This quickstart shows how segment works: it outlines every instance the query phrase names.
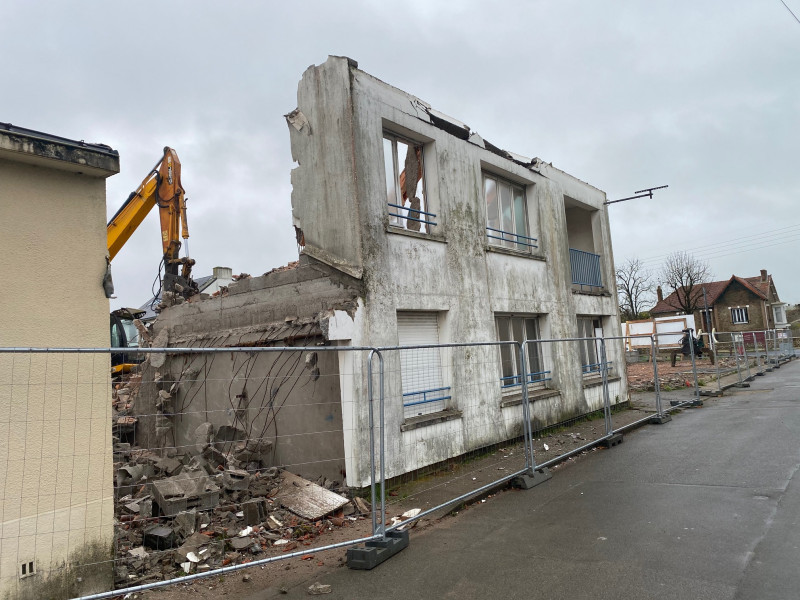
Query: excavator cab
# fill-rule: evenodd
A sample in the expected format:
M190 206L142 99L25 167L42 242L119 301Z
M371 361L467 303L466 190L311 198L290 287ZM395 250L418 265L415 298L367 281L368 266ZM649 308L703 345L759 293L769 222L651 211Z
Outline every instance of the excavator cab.
M139 332L133 322L146 314L145 310L130 308L120 308L110 313L111 348L139 348ZM134 366L142 362L144 357L138 353L120 352L111 352L112 377L116 377L124 373L128 373Z

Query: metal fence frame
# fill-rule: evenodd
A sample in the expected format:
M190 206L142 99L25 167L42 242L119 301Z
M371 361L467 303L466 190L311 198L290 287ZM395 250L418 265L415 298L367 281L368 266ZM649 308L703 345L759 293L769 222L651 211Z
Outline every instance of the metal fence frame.
M613 436L651 420L655 417L664 418L669 412L700 400L694 345L689 344L694 382L694 396L692 400L679 403L665 410L662 401L658 369L658 336L663 335L675 336L673 333L593 338L527 339L522 342L506 341L377 347L361 346L244 347L216 348L0 348L0 354L110 354L115 351L130 354L183 354L304 352L368 352L366 366L370 465L371 535L351 540L314 547L315 552L349 547L387 539L390 532L442 509L493 489L523 475L534 475L549 466L604 442ZM524 467L426 510L402 522L386 527L386 500L385 353L389 351L432 348L499 347L506 345L516 349L519 372L525 374L529 344L537 345L588 341L598 344L602 386L605 433L599 438L540 464L536 463L533 441L531 411L527 374L521 384L523 429ZM616 429L613 424L609 391L607 341L630 340L635 338L649 339L653 366L656 413ZM308 548L297 551L150 583L136 585L83 596L77 600L97 600L189 582L302 556L308 553ZM775 329L764 332L765 360L764 368L769 371L770 353L774 354L776 363L790 354L791 334L788 342L781 342ZM737 361L737 372L741 375L737 348L733 350ZM717 354L717 381L721 381L719 359ZM378 408L377 421L375 411L376 402ZM379 436L374 430L380 426Z
M26 347L0 348L0 354L108 354L120 352L126 354L211 354L223 352L229 353L330 352L370 352L367 358L369 419L370 441L370 482L372 529L372 535L351 540L315 547L315 552L355 546L364 543L382 539L385 535L382 524L378 525L376 511L376 475L374 457L374 405L375 401L372 380L372 357L377 351L372 347L356 346L306 346L288 347L275 347L178 348L40 348ZM103 592L81 596L73 600L100 600L137 592L155 589L231 573L241 570L284 560L301 557L309 553L307 548L305 549L234 565L229 565L199 573L189 574L165 580L119 588ZM383 405L383 373L381 368L380 376L381 380L380 393L381 417ZM381 471L381 490L385 489L383 471Z
M525 466L519 470L501 477L491 482L427 509L410 518L387 527L383 525L386 520L386 491L384 466L385 462L385 396L383 371L381 371L380 416L381 431L379 452L381 492L380 503L380 521L379 530L385 538L387 534L451 505L460 503L479 494L496 488L500 485L523 475L533 475L535 471L543 467L536 467L531 440L531 429L528 387L524 382L522 386L523 446L525 450ZM456 343L398 346L382 346L373 351L378 354L393 351L420 349L439 348L494 347L508 346L516 348L518 364L521 373L525 372L525 357L522 350L522 344L515 341L496 341L490 342Z

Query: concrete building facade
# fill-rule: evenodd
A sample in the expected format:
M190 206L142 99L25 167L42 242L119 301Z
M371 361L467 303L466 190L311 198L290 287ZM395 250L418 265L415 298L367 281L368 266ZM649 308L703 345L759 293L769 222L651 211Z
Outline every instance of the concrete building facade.
M0 354L0 547L0 597L25 598L56 597L109 587L111 579L110 562L78 570L71 567L110 560L113 540L113 500L109 356L103 355ZM0 250L6 275L14 284L13 292L0 296L0 347L108 347L109 304L103 286L107 255L105 179L119 171L119 155L107 146L86 144L8 125L0 125Z
M340 347L459 343L614 336L620 327L605 193L537 158L532 159L501 150L460 122L433 109L428 104L365 73L350 58L331 57L322 65L309 67L299 84L297 108L287 115L295 168L291 174L293 223L303 253L294 274L276 273L231 284L228 296L169 308L154 322L155 332L168 336L170 346L208 344L211 339L271 340L266 330L310 320L321 344ZM598 344L591 342L545 343L520 374L513 357L495 347L481 352L490 359L476 361L474 348L417 354L418 362L407 362L402 352L385 351L385 401L386 475L393 478L522 435L521 385L527 384L534 399L533 423L549 425L602 407ZM369 483L369 460L367 380L363 355L341 353L328 367L339 374L339 385L330 388L342 428L338 452L348 485L363 486ZM616 370L625 357L620 341L608 341L611 402L627 399L627 386ZM451 390L431 399L429 392L437 389ZM286 279L294 278L286 296ZM192 434L188 426L178 437Z

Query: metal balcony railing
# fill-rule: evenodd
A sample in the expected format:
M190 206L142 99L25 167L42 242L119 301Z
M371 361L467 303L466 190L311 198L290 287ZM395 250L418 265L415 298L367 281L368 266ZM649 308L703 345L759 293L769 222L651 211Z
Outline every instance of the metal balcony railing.
M598 288L603 288L600 264L600 255L575 249L569 248L572 283L577 285Z

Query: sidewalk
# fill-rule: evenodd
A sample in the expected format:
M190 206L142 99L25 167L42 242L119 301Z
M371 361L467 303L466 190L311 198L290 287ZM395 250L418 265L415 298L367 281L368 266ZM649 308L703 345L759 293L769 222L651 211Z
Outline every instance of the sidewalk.
M675 413L673 421L662 426L649 425L626 435L624 443L609 450L590 454L558 470L549 482L527 491L506 491L424 531L412 531L410 547L372 571L352 571L340 566L314 578L332 589L327 598L525 598L616 599L623 598L784 599L797 597L800 586L800 477L794 476L800 464L800 363L793 361L751 382L751 388L730 388L721 398L704 398L704 407ZM242 597L246 600L306 597L310 580L280 593L280 584ZM666 405L676 392L665 394Z

